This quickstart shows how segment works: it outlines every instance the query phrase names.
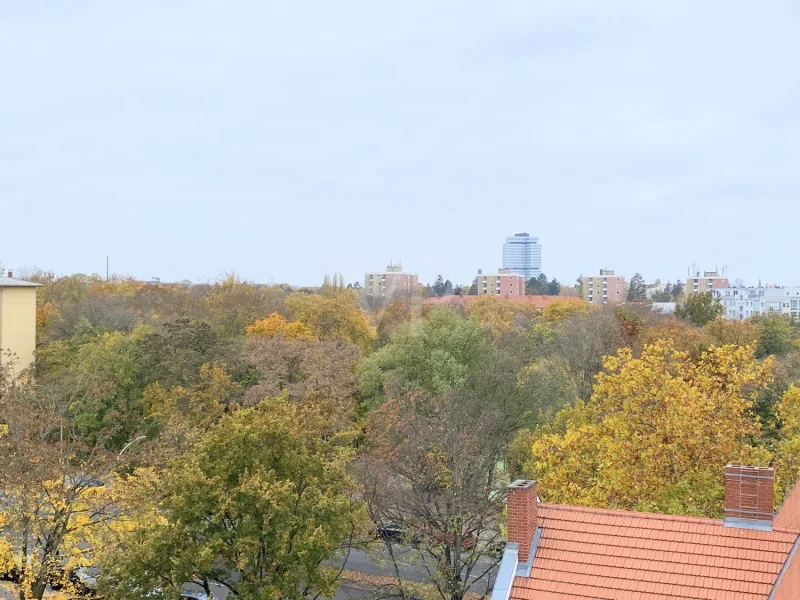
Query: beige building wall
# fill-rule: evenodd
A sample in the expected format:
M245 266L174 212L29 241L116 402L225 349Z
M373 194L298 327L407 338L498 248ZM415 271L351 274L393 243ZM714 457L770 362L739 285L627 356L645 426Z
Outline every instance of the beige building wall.
M379 273L365 273L364 288L365 294L371 296L392 297L396 295L411 295L416 292L419 285L418 274L404 273L399 265L388 265L387 271Z
M702 278L698 272L695 277L688 278L683 292L688 295L695 293L705 293L717 289L730 287L728 277L719 276L715 270L714 272L704 272Z
M594 304L602 305L606 304L611 305L621 303L625 301L625 280L623 276L616 276L614 270L600 270L600 276L588 276L583 278L583 283L582 296L584 301Z
M0 354L0 365L9 366L7 352L10 351L15 355L10 366L17 375L24 369L28 368L34 361L34 354L36 346L36 287L7 287L0 284Z
M525 280L523 276L509 272L503 272L496 274L490 274L484 275L480 273L477 277L477 291L478 295L494 295L503 298L511 298L525 295Z

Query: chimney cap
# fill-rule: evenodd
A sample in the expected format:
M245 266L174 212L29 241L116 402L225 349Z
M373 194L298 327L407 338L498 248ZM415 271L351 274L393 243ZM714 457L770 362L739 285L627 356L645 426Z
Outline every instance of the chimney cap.
M536 480L528 480L518 479L513 482L508 486L509 488L522 489L528 488L536 484Z

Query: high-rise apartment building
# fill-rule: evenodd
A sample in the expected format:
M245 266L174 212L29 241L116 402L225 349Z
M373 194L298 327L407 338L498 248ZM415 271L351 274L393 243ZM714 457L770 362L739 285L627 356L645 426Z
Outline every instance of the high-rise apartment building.
M687 295L695 293L704 293L716 289L729 287L729 280L724 276L720 276L717 271L705 271L701 277L700 272L696 271L693 276L688 278L683 292Z
M585 276L583 279L582 292L582 296L584 300L590 303L603 305L604 304L613 305L625 301L625 280L624 276L616 276L614 270L601 269L599 276Z
M513 236L507 237L503 247L503 254L502 263L504 269L508 269L523 276L526 281L539 276L542 272L542 247L537 236L531 236L527 233L518 233Z
M397 295L410 295L418 288L418 274L404 273L400 263L388 265L385 272L379 273L365 273L365 279L364 290L367 295L391 298Z
M523 276L509 269L504 268L499 270L497 274L484 274L479 271L477 278L477 291L478 295L494 295L504 298L513 298L525 295L526 280Z

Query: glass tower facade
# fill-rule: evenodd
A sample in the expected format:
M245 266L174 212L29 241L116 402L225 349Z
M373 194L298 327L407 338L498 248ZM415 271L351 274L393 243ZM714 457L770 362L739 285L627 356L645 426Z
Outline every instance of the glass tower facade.
M514 272L523 275L526 281L539 276L542 272L542 247L537 236L531 236L527 233L518 233L513 236L507 237L503 249L503 268L510 269Z

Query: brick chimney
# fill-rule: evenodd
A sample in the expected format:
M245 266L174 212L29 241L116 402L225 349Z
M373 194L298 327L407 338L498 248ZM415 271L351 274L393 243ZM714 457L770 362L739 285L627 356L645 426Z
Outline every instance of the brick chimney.
M537 485L535 481L523 480L517 480L508 486L507 495L507 508L508 542L519 544L518 561L523 564L528 562L535 533L538 525L537 512Z
M724 520L725 526L752 529L760 529L771 530L774 513L774 469L770 467L728 465L725 469L725 497Z
M7 277L10 279L13 278L13 272L9 270L7 273Z

